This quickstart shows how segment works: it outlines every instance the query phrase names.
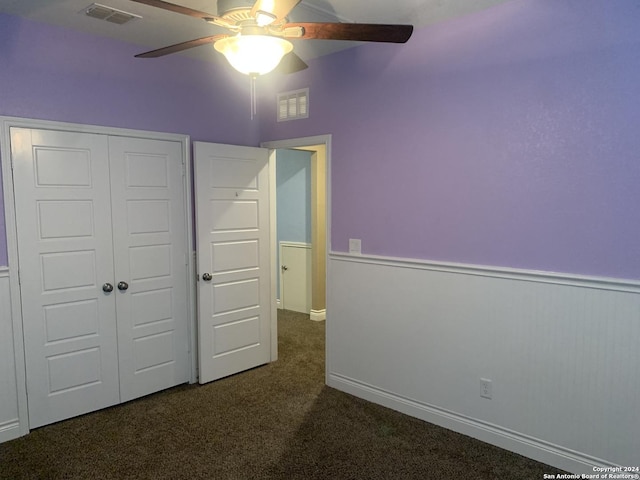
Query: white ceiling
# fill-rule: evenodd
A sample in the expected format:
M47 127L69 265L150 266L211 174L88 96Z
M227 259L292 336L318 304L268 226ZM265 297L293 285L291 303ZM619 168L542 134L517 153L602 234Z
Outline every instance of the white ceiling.
M0 13L13 14L37 21L140 45L142 52L201 37L228 32L228 31L191 17L170 12L125 0L0 0ZM289 21L410 24L420 27L472 13L509 0L303 0L290 14ZM359 43L327 40L294 41L296 53L305 60L354 46ZM138 15L143 18L123 25L118 25L85 16L83 11L94 2ZM168 0L174 3L217 15L216 0ZM212 49L202 46L180 54L203 59L211 58Z

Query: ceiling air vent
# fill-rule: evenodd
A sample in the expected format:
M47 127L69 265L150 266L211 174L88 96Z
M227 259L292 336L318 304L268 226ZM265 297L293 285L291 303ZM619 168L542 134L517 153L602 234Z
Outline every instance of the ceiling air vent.
M279 93L277 97L277 121L285 121L299 119L309 117L309 88L281 93Z
M141 18L140 16L110 7L96 3L94 3L87 7L84 12L87 16L98 19L107 21L116 24L121 25L133 20Z

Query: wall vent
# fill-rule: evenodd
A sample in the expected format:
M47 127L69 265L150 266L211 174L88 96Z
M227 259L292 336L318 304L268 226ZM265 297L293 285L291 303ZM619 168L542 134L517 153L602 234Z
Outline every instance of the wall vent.
M100 4L94 3L85 8L83 11L87 16L120 25L124 24L136 19L142 18L140 16Z
M277 94L277 121L285 121L305 118L309 118L309 88L285 92Z

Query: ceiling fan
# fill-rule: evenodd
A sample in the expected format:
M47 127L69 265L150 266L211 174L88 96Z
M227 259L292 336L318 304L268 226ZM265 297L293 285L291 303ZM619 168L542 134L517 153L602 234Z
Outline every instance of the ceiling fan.
M289 23L287 17L293 9L302 0L218 0L218 16L161 0L130 0L135 2L186 15L201 19L211 24L226 28L231 33L208 36L172 45L136 55L139 58L153 58L179 52L205 44L213 44L215 49L224 54L231 65L239 71L253 77L267 73L279 66L278 70L282 73L293 73L307 68L306 63L292 51L294 46L287 39L311 39L401 43L405 43L412 34L413 26L409 25L340 23Z

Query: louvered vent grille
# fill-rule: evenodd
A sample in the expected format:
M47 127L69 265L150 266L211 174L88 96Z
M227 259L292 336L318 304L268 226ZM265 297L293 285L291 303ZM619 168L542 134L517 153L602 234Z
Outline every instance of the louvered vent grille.
M87 16L98 19L108 21L108 22L120 25L127 23L133 20L141 18L140 16L100 4L94 3L87 7L84 12Z
M309 88L299 90L286 92L278 94L277 103L278 121L285 121L305 118L309 118Z

